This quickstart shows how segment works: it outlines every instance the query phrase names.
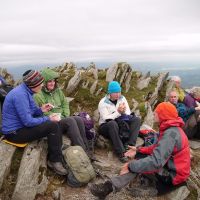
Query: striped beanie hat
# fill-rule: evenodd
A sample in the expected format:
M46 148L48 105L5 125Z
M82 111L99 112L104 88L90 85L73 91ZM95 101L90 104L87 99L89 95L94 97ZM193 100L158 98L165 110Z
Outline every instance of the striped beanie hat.
M35 70L30 70L26 71L23 75L23 82L30 88L34 88L40 85L44 80L43 76L37 71Z

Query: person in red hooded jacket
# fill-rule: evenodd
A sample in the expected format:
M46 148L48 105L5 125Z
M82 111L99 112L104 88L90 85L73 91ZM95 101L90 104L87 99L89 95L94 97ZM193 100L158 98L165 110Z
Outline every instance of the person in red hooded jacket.
M147 157L136 160L132 160L124 165L123 166L120 173L120 176L113 177L109 180L104 183L90 185L89 188L92 194L101 198L105 198L107 195L113 191L118 191L129 183L135 178L137 174L141 174L146 175L150 177L155 181L156 187L158 194L162 194L176 188L181 185L186 181L190 174L190 154L189 143L186 135L182 129L184 124L183 119L179 117L176 109L174 105L169 102L164 102L159 104L156 108L154 112L155 122L159 123L159 137L157 143L151 146L147 147L141 147L137 149L133 146L129 146L129 151L125 152L127 157L134 158L137 152L147 155L145 156Z

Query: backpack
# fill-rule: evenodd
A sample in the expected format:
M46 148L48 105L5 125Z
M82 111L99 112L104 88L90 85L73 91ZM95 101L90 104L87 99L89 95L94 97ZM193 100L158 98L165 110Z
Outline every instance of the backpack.
M122 142L125 143L127 140L128 142L128 140L130 136L130 128L128 123L127 122L127 121L119 119L121 118L116 118L115 121L117 122L119 129L119 136Z
M153 130L149 130L145 129L147 130L140 130L139 135L141 137L144 139L144 146L150 146L154 144L158 141L159 133L158 133Z
M92 140L95 139L96 133L95 129L94 128L94 122L93 120L87 112L77 112L79 113L74 113L74 116L80 116L83 120L85 127L86 136L88 140Z
M125 143L128 141L131 133L130 130L130 123L129 123L131 119L132 119L136 116L135 115L133 112L131 115L122 114L122 115L114 120L117 122L119 129L119 136L122 142Z
M72 187L78 187L82 186L86 184L91 180L95 178L96 176L93 166L92 166L89 158L83 149L79 146L69 146L64 152L64 157L66 162L69 169L69 172L67 178L67 183Z

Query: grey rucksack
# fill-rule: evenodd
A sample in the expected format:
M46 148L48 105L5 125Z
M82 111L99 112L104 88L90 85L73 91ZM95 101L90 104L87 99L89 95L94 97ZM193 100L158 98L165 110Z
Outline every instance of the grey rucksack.
M70 186L74 187L78 187L82 186L86 184L96 176L93 166L92 166L89 158L83 149L79 146L69 146L64 152L64 157L66 162L69 169L69 173L67 178L67 182Z

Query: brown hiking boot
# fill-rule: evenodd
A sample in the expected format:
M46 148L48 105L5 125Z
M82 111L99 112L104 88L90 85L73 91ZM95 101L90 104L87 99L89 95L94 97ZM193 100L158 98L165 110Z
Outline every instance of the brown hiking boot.
M95 196L99 197L99 199L105 199L107 195L111 193L113 190L112 184L111 181L107 181L104 183L96 184L92 184L88 185L89 187L90 192Z
M67 175L68 173L67 169L63 167L63 166L62 162L52 162L48 160L47 162L47 166L58 174L61 175Z

